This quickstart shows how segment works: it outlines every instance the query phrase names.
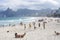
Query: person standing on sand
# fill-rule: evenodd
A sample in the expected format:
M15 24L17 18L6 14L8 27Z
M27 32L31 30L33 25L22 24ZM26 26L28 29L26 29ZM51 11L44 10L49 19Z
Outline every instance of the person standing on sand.
M23 26L23 23L21 21L20 25Z
M34 29L36 29L35 22L33 22Z
M38 27L40 27L40 22L43 22L45 20L43 19L39 19L38 22L39 22Z
M29 23L29 28L31 28L31 23Z
M46 23L48 22L43 22L43 27L45 30L45 23Z
M40 23L38 25L40 28Z
M26 24L24 24L24 31L26 28Z

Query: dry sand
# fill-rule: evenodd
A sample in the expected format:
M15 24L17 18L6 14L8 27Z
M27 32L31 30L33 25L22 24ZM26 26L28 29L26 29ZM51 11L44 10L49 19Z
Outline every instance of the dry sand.
M30 23L26 23L26 29L24 31L24 26L22 26L19 24L14 26L4 27L0 27L0 40L60 40L60 35L56 36L58 35L55 35L54 31L60 32L60 22L55 21L58 20L60 20L59 18L54 18L50 17L52 18L45 17L41 18L42 17L38 17L35 21L36 24L34 25L38 28L34 29L34 26L31 24L34 22L30 22L32 27L30 28L28 24ZM26 32L26 36L25 34L24 38L15 38L15 34L14 36L15 33L24 34L22 33ZM45 25L45 30L43 27L43 22L47 22ZM44 19L44 21L40 22L37 21L40 19ZM40 27L38 27L38 23L40 23ZM10 32L7 32L8 31Z

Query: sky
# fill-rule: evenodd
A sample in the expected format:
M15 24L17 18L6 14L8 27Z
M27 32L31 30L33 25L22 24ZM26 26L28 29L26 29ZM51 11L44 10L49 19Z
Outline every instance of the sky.
M27 9L25 8L29 9L36 10L44 9L48 8L55 9L60 7L60 0L0 0L0 9L5 9L9 7L9 8L14 10L21 9Z

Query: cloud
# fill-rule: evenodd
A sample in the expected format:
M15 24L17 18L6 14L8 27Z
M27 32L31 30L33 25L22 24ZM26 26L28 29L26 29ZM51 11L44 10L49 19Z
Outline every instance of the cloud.
M49 2L50 2L54 5L59 5L59 3L57 1L53 0L49 0Z
M3 7L4 8L8 8L8 7L15 10L15 9L24 8L32 9L36 9L49 8L58 8L60 3L58 2L60 1L54 0L1 0L0 3L0 8Z

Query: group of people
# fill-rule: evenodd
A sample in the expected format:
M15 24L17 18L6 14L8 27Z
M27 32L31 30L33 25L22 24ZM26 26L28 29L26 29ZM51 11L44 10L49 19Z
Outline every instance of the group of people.
M31 30L32 26L33 24L34 31L37 27L36 26L36 22L31 22L33 23L29 23L28 25ZM22 35L18 35L16 32L15 34L15 38L22 38L27 34L25 33ZM20 25L23 26L24 25L24 30L25 30L27 26L25 26L27 25L22 23L24 22L21 22ZM44 20L38 20L38 27L42 27L39 25L41 25L40 21L41 22ZM43 22L43 29L45 29L45 23L46 23L48 22Z
M37 22L32 22L31 24L31 21L28 25L29 29L30 28L34 27L35 30L37 28L36 23ZM43 20L38 20L38 27L42 26L41 25L40 21L41 22L44 24L43 25L43 29L45 29L45 24L48 22L46 22L42 19ZM24 25L24 30L27 28L27 25L25 24L22 23L24 22L21 22L20 25ZM44 22L42 22L42 21L43 21ZM32 27L32 25L33 25L33 26Z

